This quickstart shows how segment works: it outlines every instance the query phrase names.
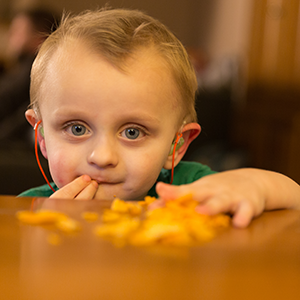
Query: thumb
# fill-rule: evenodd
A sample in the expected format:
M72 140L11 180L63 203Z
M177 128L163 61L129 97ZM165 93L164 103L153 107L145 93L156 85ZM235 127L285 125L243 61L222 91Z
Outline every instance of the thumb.
M177 198L186 194L186 190L184 187L184 185L179 186L167 184L162 182L158 182L156 186L156 191L160 199L167 200L173 200Z

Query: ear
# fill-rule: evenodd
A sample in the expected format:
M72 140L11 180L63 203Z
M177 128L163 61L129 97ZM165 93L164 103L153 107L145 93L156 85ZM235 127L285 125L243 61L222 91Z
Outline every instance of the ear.
M31 125L34 129L39 120L34 110L33 109L29 109L25 112L25 116L27 120ZM42 152L43 156L47 159L47 154L45 142L44 136L41 133L39 129L38 132L37 137L41 152Z
M175 155L174 166L175 166L180 162L187 150L191 142L199 135L201 131L201 126L197 123L189 123L184 126L182 130L183 140L184 138L184 143L177 151L176 149ZM172 156L174 155L169 155L167 159L163 168L167 169L171 169L172 167Z

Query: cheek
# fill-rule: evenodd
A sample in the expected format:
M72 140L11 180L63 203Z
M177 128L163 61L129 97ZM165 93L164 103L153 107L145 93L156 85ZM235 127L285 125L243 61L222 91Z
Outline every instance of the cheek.
M48 157L49 167L52 178L56 185L60 188L75 179L75 171L74 173L75 168L74 164L71 162L76 161L69 155L65 155L66 151L55 151L55 153L51 152L48 152Z
M163 166L166 159L165 155L161 152L150 151L149 153L145 153L141 156L137 156L133 159L129 165L129 167L131 171L133 177L140 181L148 182L152 187L151 183L154 184Z

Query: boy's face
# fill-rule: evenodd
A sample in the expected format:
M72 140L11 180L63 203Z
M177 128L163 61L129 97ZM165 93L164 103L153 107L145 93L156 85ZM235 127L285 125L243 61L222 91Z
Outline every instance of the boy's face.
M44 130L47 156L52 177L57 186L61 187L72 181L80 175L86 174L99 183L99 187L95 199L113 199L115 196L127 200L143 199L149 190L155 183L158 176L168 157L172 141L178 129L178 122L180 110L175 104L178 93L172 78L164 66L160 57L155 56L151 50L142 50L130 61L125 73L121 72L98 55L79 43L72 42L66 45L55 53L48 67L41 91L40 108Z

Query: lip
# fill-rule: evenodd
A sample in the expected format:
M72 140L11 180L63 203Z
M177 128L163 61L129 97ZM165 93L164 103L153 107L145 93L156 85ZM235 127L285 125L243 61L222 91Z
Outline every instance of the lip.
M109 181L104 180L100 180L93 178L91 179L94 180L100 185L103 184L101 185L105 184L110 185L115 185L120 183L121 182Z
M88 175L89 175L90 178L95 181L100 185L105 185L103 184L110 185L114 185L122 183L123 181L116 178L113 178L101 176L101 178L99 175L94 176L87 174L89 173L84 173ZM81 176L80 174L79 176Z

